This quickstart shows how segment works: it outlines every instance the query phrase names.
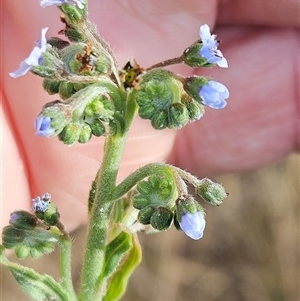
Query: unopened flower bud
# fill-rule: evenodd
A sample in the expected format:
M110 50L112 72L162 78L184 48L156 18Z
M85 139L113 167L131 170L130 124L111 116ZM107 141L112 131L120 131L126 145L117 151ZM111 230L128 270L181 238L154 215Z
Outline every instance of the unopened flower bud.
M60 8L64 14L65 14L67 19L68 19L70 24L74 24L82 21L83 19L86 15L86 6L84 2L84 0L44 0L41 2L51 2L51 4L60 5ZM56 3L60 1L60 2L63 2L59 4Z
M82 130L82 127L81 123L77 122L69 122L71 123L67 124L63 130L59 135L59 139L68 145L71 145L78 141Z
M72 83L64 81L65 82L61 82L59 86L59 96L64 100L65 100L71 97L76 91Z
M51 195L47 192L42 198L38 197L34 199L33 200L33 206L32 208L38 218L43 221L48 225L53 226L57 224L59 220L60 216L56 206L51 201Z
M16 228L12 225L11 225L4 227L4 228L2 232L2 242L3 246L7 249L12 249L16 247L19 244L23 242L25 235L24 230L21 230Z
M150 224L151 217L155 211L155 208L152 206L148 206L141 209L138 214L138 218L139 222L145 225Z
M189 114L187 109L186 106L181 103L175 103L171 105L168 114L168 118L169 128L172 128L179 129L185 126L189 121Z
M158 207L152 215L150 221L151 224L153 228L161 231L169 228L172 222L173 218L173 213L170 209L162 207Z
M213 205L217 205L218 206L223 203L224 199L228 196L224 188L221 184L215 183L210 180L206 178L200 181L201 182L196 188L196 193L204 200L209 203Z
M206 223L204 217L204 210L202 206L191 196L187 195L188 196L182 196L177 200L176 221L180 226L180 229L188 236L196 240L202 238L204 229Z
M30 230L34 229L37 225L37 217L34 215L26 211L20 210L21 211L16 211L12 213L11 212L9 223L15 227L13 228L24 230Z
M193 76L185 79L184 84L184 89L190 96L204 105L206 105L214 109L220 109L224 108L227 104L226 100L229 96L229 92L227 88L222 84L204 77Z
M182 97L182 102L186 107L187 108L190 121L195 121L201 119L204 114L205 110L203 105L196 101L186 94L185 97Z
M43 88L51 95L53 95L59 92L60 82L45 78L43 81Z
M91 139L92 135L92 131L89 125L85 124L83 125L82 126L81 130L78 140L79 143L85 143L89 141Z
M99 119L96 119L94 120L90 123L89 124L93 135L97 137L99 137L105 134L106 130L104 125L103 124Z

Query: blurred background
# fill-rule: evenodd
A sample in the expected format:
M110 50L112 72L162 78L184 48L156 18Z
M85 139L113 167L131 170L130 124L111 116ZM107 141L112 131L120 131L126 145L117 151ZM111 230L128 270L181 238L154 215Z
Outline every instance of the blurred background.
M174 229L153 235L139 234L140 240L143 250L143 260L131 279L128 290L122 301L279 301L299 301L299 184L300 156L295 154L273 166L250 172L232 175L227 175L212 179L223 184L230 195L219 208L205 203L207 224L203 239L195 242ZM22 293L7 270L2 269L0 301L24 301L28 300ZM72 234L75 239L73 274L77 283L82 259L85 228L83 227ZM58 276L56 265L58 256L55 252L36 261L26 260L21 263Z

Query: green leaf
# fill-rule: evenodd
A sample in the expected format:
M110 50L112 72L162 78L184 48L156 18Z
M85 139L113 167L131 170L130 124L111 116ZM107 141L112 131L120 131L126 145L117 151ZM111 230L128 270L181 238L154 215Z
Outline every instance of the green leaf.
M105 301L117 301L122 297L126 290L127 285L130 277L135 268L137 267L140 262L142 257L142 253L141 248L136 235L132 235L132 248L123 261L122 265L114 274L110 280L108 284L106 293L102 300Z
M123 231L106 246L105 251L105 265L104 265L102 274L100 280L101 281L106 278L107 278L113 274L118 267L122 259L125 255L131 248L132 247L132 243L131 234Z
M75 299L69 298L67 293L60 284L55 281L51 276L47 275L42 275L38 273L32 269L21 265L16 263L11 262L5 258L3 254L2 254L0 262L8 268L14 277L25 293L34 301L43 301L47 300L56 301L70 301Z

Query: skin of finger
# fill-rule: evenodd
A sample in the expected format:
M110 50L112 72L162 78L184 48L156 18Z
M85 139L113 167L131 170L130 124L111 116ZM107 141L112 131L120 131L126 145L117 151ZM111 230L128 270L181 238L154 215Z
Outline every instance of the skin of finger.
M298 0L220 0L219 5L218 24L222 24L224 25L228 24L232 25L235 24L263 26L286 27L292 27L299 28L300 19L299 18L300 4Z
M223 83L229 88L230 94L227 107L219 111L207 108L203 119L186 127L178 133L170 160L188 170L201 176L213 176L217 174L255 169L278 161L295 151L299 150L299 91L298 87L299 71L299 60L298 47L299 32L294 29L276 29L264 28L256 29L244 27L245 28L223 28L218 30L219 36L223 38L222 50L229 62L229 68L221 71L209 70L206 73Z
M64 145L56 139L47 139L34 136L33 121L45 103L56 98L48 96L41 88L41 79L30 74L17 79L10 78L7 74L18 68L18 64L31 52L34 43L39 37L41 28L51 25L48 36L54 35L63 28L58 19L59 13L56 7L42 9L37 5L36 1L31 0L24 2L6 1L4 7L5 11L3 23L3 40L9 45L19 45L4 48L3 63L4 76L2 81L11 118L10 122L15 129L13 142L8 140L4 145L7 153L11 154L12 160L21 161L24 167L23 183L27 178L28 184L16 189L17 196L14 201L4 205L8 213L18 207L29 210L32 198L47 191L51 193L54 200L58 205L67 229L72 229L85 220L86 202L90 184L99 166L102 153L103 139L94 139L86 145L75 145L70 148ZM184 47L197 39L197 32L200 24L197 18L189 16L187 10L183 12L184 20L176 18L183 6L183 1L177 1L181 5L181 9L174 7L173 16L162 11L158 16L156 5L152 3L142 10L139 6L137 11L132 10L125 6L119 6L111 1L96 2L90 1L90 14L92 19L99 20L101 32L116 50L117 56L120 61L125 63L128 55L137 55L137 51L142 54L139 58L142 64L149 65L165 58L164 54L170 52L172 56L180 54ZM156 131L151 128L148 121L138 120L133 126L125 150L119 180L135 169L149 162L164 161L170 152L175 136L175 131L168 130L162 131ZM183 36L184 31L181 27L183 22L190 22L194 24L195 32L189 31L193 37L189 39L185 34L185 40L178 45L172 31L181 30ZM14 182L14 173L6 174L8 190L15 189ZM157 47L152 45L166 36L167 39ZM173 27L169 25L173 17L175 23ZM144 13L135 19L134 14ZM15 153L9 151L17 146ZM164 45L173 45L166 50ZM27 208L24 207L24 200L27 200ZM198 8L198 14L202 16L202 11ZM136 37L136 28L140 28ZM111 29L121 28L117 31ZM144 40L146 35L148 43Z

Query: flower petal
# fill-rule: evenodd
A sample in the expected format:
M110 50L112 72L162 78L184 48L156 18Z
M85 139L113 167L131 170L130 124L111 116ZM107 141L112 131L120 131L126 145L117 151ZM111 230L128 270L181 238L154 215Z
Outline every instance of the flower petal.
M227 88L222 84L218 82L210 80L206 85L202 86L199 92L199 95L202 100L202 104L209 106L214 109L220 109L224 108L227 104L228 103L224 100L229 97L229 92Z
M203 213L199 211L198 211L193 214L188 212L182 216L180 224L180 226L184 233L191 238L195 240L197 240L203 237L203 233L205 228L206 222Z

